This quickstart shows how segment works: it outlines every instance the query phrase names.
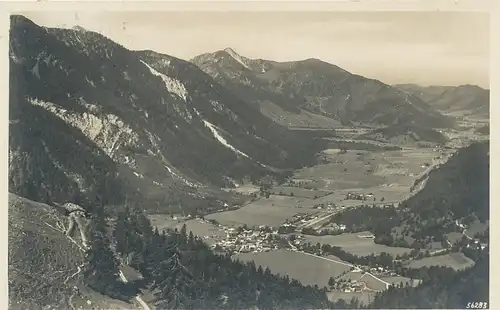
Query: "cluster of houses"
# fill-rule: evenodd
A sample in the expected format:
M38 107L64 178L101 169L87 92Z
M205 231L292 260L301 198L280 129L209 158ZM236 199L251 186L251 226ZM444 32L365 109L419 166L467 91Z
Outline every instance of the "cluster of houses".
M293 215L292 221L288 221L281 226L290 225L294 225L299 226L307 223L317 218L318 217L317 213L300 213Z
M398 276L395 272L384 268L385 267L374 267L370 268L366 267L363 267L362 270L366 272L369 272L375 276L382 277L391 277Z
M366 194L354 193L347 193L345 200L358 200L365 201L370 198L373 199L374 195L373 193Z
M331 223L326 226L322 227L318 232L320 235L325 234L330 234L334 233L343 232L345 231L347 227L343 224Z
M230 228L222 227L226 233L226 236L222 238L218 238L212 248L216 250L222 250L230 254L253 252L253 253L266 252L275 249L279 249L272 235L277 233L275 232L270 233L264 230L255 230L239 228Z
M366 283L362 281L353 280L344 282L336 283L332 288L339 291L348 293L357 292L362 292L366 287Z
M461 229L462 231L462 233L469 241L466 247L468 248L479 249L483 250L488 247L488 244L484 243L481 243L479 239L475 238L472 237L466 234L467 226L466 226L457 220L455 220L455 225Z
M336 205L332 203L318 203L320 204L315 204L314 207L316 209L324 210L337 211L343 208L341 208Z

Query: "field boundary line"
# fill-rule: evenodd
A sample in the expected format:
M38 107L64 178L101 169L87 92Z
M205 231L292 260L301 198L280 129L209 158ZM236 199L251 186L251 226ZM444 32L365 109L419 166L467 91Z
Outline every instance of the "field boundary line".
M331 259L324 257L323 257L309 253L301 251L296 251L300 253L301 253L318 258L332 262L344 265L355 268L356 269L360 269L354 265L344 262Z

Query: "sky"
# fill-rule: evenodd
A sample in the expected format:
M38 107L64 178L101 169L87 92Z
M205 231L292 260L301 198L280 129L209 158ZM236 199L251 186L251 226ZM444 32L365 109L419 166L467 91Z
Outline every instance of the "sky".
M279 61L288 61L315 58L337 65L350 72L377 79L389 84L412 83L423 85L454 85L473 84L489 89L489 21L487 13L461 12L188 12L117 12L55 12L40 11L21 13L39 25L70 28L76 25L101 33L130 49L139 50L149 49L187 60L197 55L230 47L242 56Z

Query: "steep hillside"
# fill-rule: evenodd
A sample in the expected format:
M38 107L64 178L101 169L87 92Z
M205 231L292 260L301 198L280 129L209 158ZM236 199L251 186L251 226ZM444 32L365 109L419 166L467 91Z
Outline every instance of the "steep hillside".
M8 257L9 261L8 271L9 275L9 308L16 309L42 309L50 305L50 309L69 309L80 306L90 309L102 308L125 309L133 308L132 304L101 295L83 286L81 270L85 262L85 256L77 244L72 242L63 232L59 231L58 222L66 224L66 217L56 211L53 207L14 195L9 193L8 225L9 235Z
M454 219L461 219L471 215L476 217L483 222L489 220L489 193L490 189L489 178L490 171L489 166L490 157L489 148L489 141L485 142L475 143L466 148L460 150L456 153L444 164L439 169L433 170L430 174L425 186L421 191L404 202L403 206L419 215L413 221L417 224L419 220L426 221L443 218L450 217Z
M277 62L258 59L249 59L237 54L231 48L220 51L200 55L190 60L220 83L228 87L237 94L243 96L253 102L261 105L270 102L280 106L287 111L298 113L303 109L325 115L344 124L361 123L376 125L409 124L424 125L434 127L447 127L452 125L453 121L437 112L418 98L375 80L352 74L338 67L316 59L310 59L292 62Z
M151 52L132 52L99 34L81 29L49 29L38 26L22 16L13 16L10 41L11 85L10 145L11 191L36 199L73 199L78 195L93 198L91 187L106 193L116 192L116 183L124 186L128 195L154 196L157 202L171 201L171 193L188 197L203 189L203 185L232 186L245 180L256 179L266 174L277 175L284 169L292 168L314 160L314 154L322 147L321 143L299 136L272 122L190 63ZM100 195L109 199L120 194Z
M383 128L376 129L366 134L359 136L360 139L365 139L391 143L397 145L418 145L441 144L446 143L447 139L443 134L433 129L414 126L409 126L394 125Z
M48 202L69 200L86 205L117 203L123 202L123 190L117 176L117 167L110 157L92 141L76 128L68 126L64 121L39 106L31 104L26 98L22 97L16 84L23 81L14 74L11 83L9 118L9 190L15 193L34 200ZM17 67L13 66L10 72L15 72Z
M484 118L489 118L489 90L473 85L463 85L455 87L451 86L434 86L424 87L412 84L404 84L394 86L408 93L418 97L431 106L444 113L450 113L458 116L460 115Z

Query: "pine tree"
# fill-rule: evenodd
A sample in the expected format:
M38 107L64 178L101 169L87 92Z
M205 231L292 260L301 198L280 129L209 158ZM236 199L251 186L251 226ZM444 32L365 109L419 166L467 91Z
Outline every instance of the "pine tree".
M86 282L89 286L96 290L104 293L108 292L112 292L116 284L119 271L119 263L110 247L110 241L107 235L107 224L103 208L100 208L91 226L90 248L87 253L87 265L84 271Z
M116 250L119 254L124 256L131 252L132 250L131 246L132 236L131 237L132 229L130 223L128 220L128 209L123 212L119 212L117 216L116 223L113 232L113 236L116 243Z
M329 286L332 287L335 285L335 279L332 277L330 277L328 283Z

